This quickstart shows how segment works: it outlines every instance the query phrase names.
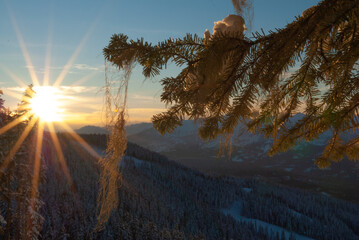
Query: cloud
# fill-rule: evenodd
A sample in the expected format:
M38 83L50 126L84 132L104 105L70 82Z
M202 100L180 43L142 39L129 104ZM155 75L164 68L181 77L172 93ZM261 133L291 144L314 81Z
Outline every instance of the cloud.
M104 125L104 122L101 117L103 113L100 111L94 111L92 112L84 112L76 113L75 115L71 115L67 114L63 117L63 120L67 123L73 125Z
M75 64L71 66L69 71L68 73L72 74L77 73L80 71L93 71L104 72L104 65L97 66L93 66L86 64ZM52 66L44 68L45 67L40 67L36 66L26 65L25 68L30 69L34 69L36 73L40 73L42 74L46 72L46 70L56 70L60 71L64 69L66 67L64 66Z
M129 108L128 111L129 118L128 121L131 122L150 122L151 119L153 115L166 111L166 109L162 108Z
M74 69L81 70L99 71L104 71L104 66L97 66L99 67L92 66L85 64L74 64L72 68Z
M72 94L85 93L98 93L101 89L100 87L92 86L60 86L59 88L62 92L63 93L68 95Z
M25 68L30 69L38 69L45 70L45 68L37 67L33 65L25 65ZM57 69L61 70L63 67L48 67L48 69Z
M41 67L30 65L26 65L25 68L30 69L31 69L36 73L41 74L45 74L46 71L53 70L60 71L65 68L61 66L42 67ZM71 71L66 72L69 74L72 74L77 72Z
M130 97L130 99L138 100L143 101L152 101L156 100L156 98L152 96L147 96L136 94L131 94Z
M101 87L89 86L59 86L55 91L61 101L66 105L68 109L70 109L80 105L84 106L88 109L88 105L92 104L97 106L102 105L103 99L103 95L96 95L99 91ZM16 87L6 87L0 88L4 91L4 95L14 98L18 101L22 98L23 94L25 91L25 87L14 86ZM82 111L80 106L77 110ZM36 92L36 86L35 89Z
M98 93L101 89L100 87L94 86L65 86L67 85L63 86L57 87L57 92L62 95L68 95L82 93L80 94L89 93ZM17 86L13 87L9 87L3 88L11 91L20 92L24 92L25 90L25 88Z
M105 125L105 112L98 109L90 112L76 112L76 114L66 114L63 118L63 120L72 125ZM153 115L166 111L166 109L160 108L128 108L128 115L127 122L150 122Z

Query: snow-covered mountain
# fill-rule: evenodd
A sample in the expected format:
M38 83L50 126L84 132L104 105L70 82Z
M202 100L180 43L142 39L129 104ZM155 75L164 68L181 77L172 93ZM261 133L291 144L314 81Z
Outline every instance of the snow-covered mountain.
M128 136L128 140L153 151L161 153L182 164L208 173L212 173L221 175L242 176L256 176L274 182L299 187L303 187L318 192L322 192L349 200L355 200L359 202L359 195L355 189L359 187L359 163L346 160L338 163L333 163L330 168L323 170L316 167L314 161L322 152L328 140L331 136L331 132L325 132L317 139L311 142L303 142L290 151L269 157L267 153L271 146L273 140L265 138L260 134L251 134L245 131L241 131L240 125L234 133L232 143L232 151L230 156L222 157L217 157L219 151L220 139L205 142L201 140L198 134L199 124L192 121L186 120L181 127L176 128L174 132L170 134L161 135L152 127ZM290 121L294 123L302 118L304 114L297 114ZM343 137L348 139L352 135L348 134ZM333 182L333 184L326 184L329 182ZM131 127L136 128L136 124Z
M241 131L239 126L236 130L233 136L231 156L217 157L219 150L220 140L210 141L203 142L198 135L199 122L195 122L186 120L181 127L176 128L174 132L170 134L161 135L153 128L151 123L134 124L126 127L129 141L151 150L162 154L188 167L212 174L232 176L240 176L255 177L269 181L286 185L308 189L319 193L328 194L347 200L354 200L359 202L359 195L356 189L359 189L359 162L352 162L347 160L337 163L333 163L331 167L324 170L317 168L314 162L323 150L326 143L331 136L331 132L326 132L317 139L311 142L303 142L290 151L269 157L267 153L271 146L273 140L264 138L262 134L251 134L245 131ZM305 115L301 114L297 114L290 120L292 124L301 119ZM343 138L350 138L349 134Z
M108 131L107 131L105 127L100 127L96 126L88 125L75 130L76 133L81 134L107 134ZM136 134L141 132L152 127L152 124L150 123L137 123L139 124L134 124L128 125L125 127L126 131L127 134L130 135Z
M136 143L158 152L168 152L173 151L173 149L179 148L184 146L187 147L197 146L198 150L205 149L216 148L220 145L221 139L210 141L202 141L198 134L198 128L200 127L200 123L189 120L184 120L182 126L176 128L173 133L168 133L162 136L154 129L150 123L135 124L130 126L132 132L128 131L129 140ZM240 124L235 130L232 139L232 146L236 148L244 148L248 146L257 145L256 150L258 153L265 154L269 149L273 141L270 139L266 138L261 134L253 134L248 132ZM331 131L326 131L316 139L309 143L309 145L324 146L331 137L332 135ZM304 117L304 114L298 113L289 120L288 126L292 125ZM353 136L349 133L342 136L344 140L347 140ZM143 127L144 124L147 127ZM359 133L355 134L359 136Z

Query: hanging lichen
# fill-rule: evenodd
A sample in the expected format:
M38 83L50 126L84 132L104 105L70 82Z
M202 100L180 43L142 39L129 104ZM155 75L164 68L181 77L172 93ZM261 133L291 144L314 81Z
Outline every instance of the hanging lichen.
M115 67L105 61L105 97L106 95L105 102L106 107L105 111L106 128L109 133L105 158L100 160L101 171L100 180L100 189L98 197L98 205L97 203L98 213L97 224L94 231L101 231L110 217L111 213L118 205L118 185L121 178L120 169L120 162L124 155L127 145L125 126L127 114L127 97L128 81L132 68L132 64L127 64L124 68L124 74L120 79L117 75L114 82L113 71L110 69ZM114 89L116 93L112 93Z

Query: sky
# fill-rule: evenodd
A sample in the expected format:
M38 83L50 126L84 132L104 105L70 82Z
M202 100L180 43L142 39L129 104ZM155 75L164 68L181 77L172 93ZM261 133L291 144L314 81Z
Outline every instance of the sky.
M124 33L131 39L143 38L147 41L154 43L170 38L184 37L186 33L198 34L201 38L206 29L212 30L214 22L221 20L229 14L235 13L230 0L184 0L180 1L166 0L134 0L130 1L114 0L95 1L91 0L37 0L29 1L11 0L6 1L0 0L0 89L3 90L6 107L14 110L19 102L26 85L32 84L32 78L37 78L41 84L46 78L51 86L58 79L62 80L59 90L63 99L61 103L65 117L62 119L72 126L77 127L88 125L104 126L103 116L104 94L103 87L105 83L103 48L107 46L112 35L118 33ZM169 65L168 69L155 78L145 80L139 67L134 68L129 84L128 97L128 123L149 122L153 114L165 111L165 105L160 102L161 88L160 79L167 76L174 76L180 71L173 65ZM281 28L292 21L306 9L317 4L318 0L253 0L253 17L250 29L245 33L249 38L252 32L261 31L267 32L276 28Z

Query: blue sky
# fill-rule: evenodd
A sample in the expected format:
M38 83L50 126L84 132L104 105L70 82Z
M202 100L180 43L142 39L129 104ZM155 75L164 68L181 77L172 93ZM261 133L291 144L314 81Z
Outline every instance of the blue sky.
M166 0L134 0L130 1L114 0L100 1L86 0L65 0L61 1L47 0L22 1L18 0L5 1L0 0L0 87L4 92L5 104L13 109L20 100L9 95L21 94L21 86L13 80L13 76L19 77L25 84L31 84L31 78L28 70L32 66L38 78L42 80L46 71L49 70L50 84L54 82L67 64L72 63L62 83L64 93L68 100L65 108L71 115L73 119L69 123L75 125L102 125L101 113L103 104L104 66L102 50L108 43L112 33L125 33L131 38L138 38L143 37L148 41L155 43L171 37L182 37L188 32L202 36L205 29L213 30L213 22L221 20L229 14L233 14L234 10L230 0L184 0L180 1ZM175 67L171 67L157 78L144 81L140 69L135 68L131 78L129 89L129 121L149 121L152 114L162 111L165 107L159 100L161 89L159 81L163 76L174 75L178 72ZM254 17L252 23L252 31L257 31L261 29L267 31L283 27L306 9L318 3L316 0L253 0ZM16 26L23 39L31 61L31 66L25 60L16 30ZM76 87L68 88L75 83ZM250 32L245 33L250 36Z

